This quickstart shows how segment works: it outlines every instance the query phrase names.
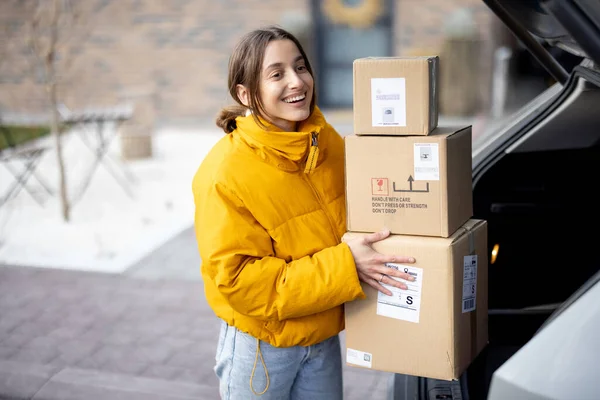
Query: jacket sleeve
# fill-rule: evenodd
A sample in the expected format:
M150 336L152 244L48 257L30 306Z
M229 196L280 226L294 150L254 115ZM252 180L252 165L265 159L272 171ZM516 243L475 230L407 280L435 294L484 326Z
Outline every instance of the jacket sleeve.
M352 255L348 246L344 243L321 250L312 255L288 262L275 256L270 235L255 219L236 195L223 186L213 185L207 194L194 193L196 204L195 227L202 263L203 277L212 280L217 289L227 300L233 309L244 315L263 320L282 320L301 317L321 312L355 299L365 297L360 284Z

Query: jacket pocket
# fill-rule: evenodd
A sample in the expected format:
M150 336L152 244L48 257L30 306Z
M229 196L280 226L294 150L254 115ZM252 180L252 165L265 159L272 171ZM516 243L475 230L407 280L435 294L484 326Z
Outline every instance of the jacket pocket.
M271 320L264 322L264 328L269 332L273 334L277 334L278 333L282 330L285 323L280 321Z

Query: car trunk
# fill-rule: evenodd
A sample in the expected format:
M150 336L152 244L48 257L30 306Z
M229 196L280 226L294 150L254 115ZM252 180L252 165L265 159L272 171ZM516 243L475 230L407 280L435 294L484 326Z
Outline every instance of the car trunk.
M489 7L521 41L557 83L515 113L506 125L475 142L473 148L473 192L475 217L488 220L489 250L497 248L497 256L490 255L489 272L489 346L472 364L460 383L446 384L434 380L396 375L391 389L395 398L433 399L428 393L440 393L430 388L447 385L449 395L461 388L462 398L485 399L493 372L532 337L551 313L600 268L600 263L596 261L596 230L600 225L600 212L594 192L600 167L600 69L600 4L584 0L536 1L530 0L483 0ZM583 58L583 62L568 73L541 43L559 47Z
M557 83L558 87L548 89L549 94L525 106L520 112L521 120L515 120L496 135L496 142L474 148L473 191L475 216L489 221L489 249L497 248L496 256L490 258L489 277L489 347L468 371L470 399L485 398L493 372L530 339L554 310L593 275L600 266L595 257L596 227L600 226L600 213L594 193L600 164L600 116L597 111L600 100L600 74L594 65L600 58L600 12L585 1L503 1L485 0L488 5L522 41ZM583 63L567 75L558 62L532 36L584 57Z

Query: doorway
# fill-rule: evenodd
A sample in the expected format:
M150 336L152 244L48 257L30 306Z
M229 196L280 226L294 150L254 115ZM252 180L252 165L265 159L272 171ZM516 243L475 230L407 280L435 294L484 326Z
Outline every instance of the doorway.
M353 61L358 58L373 56L378 57L392 56L393 52L393 17L394 13L393 0L383 0L383 12L371 25L365 28L356 28L348 25L334 22L325 14L322 0L312 0L312 6L315 30L315 42L317 86L320 107L327 108L352 108L353 102ZM371 0L338 0L345 7L357 7L364 1Z

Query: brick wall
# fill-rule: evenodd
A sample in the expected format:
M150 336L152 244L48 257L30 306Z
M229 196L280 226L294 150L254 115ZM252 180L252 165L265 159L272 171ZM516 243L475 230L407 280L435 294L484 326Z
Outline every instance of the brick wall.
M240 35L253 28L270 23L279 23L284 12L308 13L307 3L288 0L252 0L242 1L182 0L165 2L153 0L87 0L80 20L83 26L78 29L85 39L82 43L72 39L67 47L72 66L61 69L67 73L62 82L61 98L67 105L81 107L98 104L110 104L123 99L153 93L158 116L173 118L213 116L220 105L229 103L226 87L227 62L232 47ZM14 111L44 112L44 92L39 80L31 77L35 75L23 68L27 47L22 39L27 35L22 26L13 36L11 52L0 66L0 109L10 109ZM6 25L10 21L22 21L27 18L18 2L3 0L0 4L0 21Z
M282 24L293 15L309 17L311 13L311 0L173 0L169 1L149 0L83 0L78 4L83 4L80 21L63 50L59 65L64 74L61 89L61 98L68 106L75 107L108 104L131 98L135 99L150 96L159 118L204 118L214 116L220 106L231 103L226 88L227 61L232 47L242 34L253 28L270 23ZM30 16L23 10L23 0L1 0L0 5L0 26L4 26L4 32L10 32L0 44L0 109L35 113L44 112L44 90L41 85L40 72L34 73L27 67L26 22ZM459 5L472 7L484 40L488 40L489 14L479 0L400 0L395 7L395 46L397 55L403 55L423 49L437 51L443 39L443 18ZM63 63L71 60L71 64L67 69Z
M477 92L479 111L485 110L489 104L489 90L491 79L494 41L492 37L493 33L492 22L497 19L481 0L402 0L397 2L395 19L397 28L395 32L396 54L401 55L423 55L436 54L441 55L440 66L442 74L446 62L455 62L455 60L448 60L448 55L443 52L448 20L455 12L461 9L469 11L472 16L475 34L474 38L480 42L478 51L479 53L476 59L463 60L466 69L478 72L467 82L456 81L456 85L464 85L466 90L473 90Z
M490 22L493 15L481 0L402 0L397 2L395 10L395 19L397 28L395 32L397 54L408 54L412 52L431 51L439 51L444 38L444 29L449 16L458 9L465 8L470 10L474 18L480 38L486 42L490 37Z

